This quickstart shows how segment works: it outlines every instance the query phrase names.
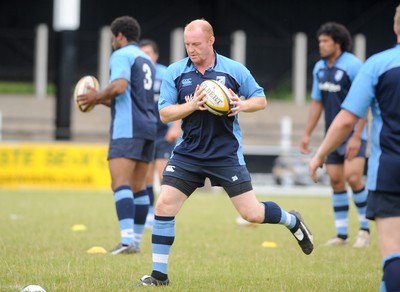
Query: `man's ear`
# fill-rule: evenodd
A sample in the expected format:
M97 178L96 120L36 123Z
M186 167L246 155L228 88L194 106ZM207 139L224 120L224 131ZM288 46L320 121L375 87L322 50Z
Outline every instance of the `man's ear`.
M215 37L213 36L211 36L209 42L210 40L210 45L213 45L215 41Z

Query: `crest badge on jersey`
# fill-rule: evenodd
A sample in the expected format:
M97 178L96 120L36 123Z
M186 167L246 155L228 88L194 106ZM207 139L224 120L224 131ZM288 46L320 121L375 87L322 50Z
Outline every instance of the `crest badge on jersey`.
M216 76L216 81L220 82L221 84L226 85L226 77L224 76Z
M335 79L335 81L340 81L342 78L344 74L344 72L340 70L337 70L334 77Z

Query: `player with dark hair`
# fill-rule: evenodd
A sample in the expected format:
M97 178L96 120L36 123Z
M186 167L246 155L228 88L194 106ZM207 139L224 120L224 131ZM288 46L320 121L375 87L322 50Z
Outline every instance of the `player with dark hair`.
M281 224L287 227L294 236L305 254L310 254L313 249L313 238L303 221L299 212L295 211L287 212L272 201L259 202L252 187L250 175L246 167L242 149L241 132L238 119L239 112L253 112L265 109L267 102L264 92L246 67L239 63L216 53L213 47L215 39L212 27L206 20L199 19L191 22L184 28L184 41L188 57L169 66L162 84L159 105L161 119L164 123L182 119L182 133L164 171L161 191L155 207L155 218L152 231L153 270L150 276L143 276L138 285L151 286L168 285L168 260L171 247L175 239L175 218L184 203L197 188L204 186L205 180L208 176L213 186L222 186L239 214L248 221L261 224ZM226 116L217 116L209 112L205 106L205 92L199 85L207 79L220 81L230 89L232 103L231 113ZM243 100L237 96L244 96Z
M313 82L311 95L313 99L309 111L309 115L304 135L300 144L300 150L304 153L310 153L309 146L311 135L317 124L323 111L325 112L325 131L327 130L340 109L340 105L346 96L350 87L362 64L358 58L348 51L351 45L351 39L348 30L341 24L330 22L322 25L317 33L321 58L315 65L313 72ZM360 224L360 229L353 247L359 248L368 246L370 242L369 225L365 216L366 208L367 193L363 179L366 152L367 134L366 119L360 119L354 129L342 144L329 155L326 161L326 170L329 176L331 186L333 190L332 202L337 236L325 242L325 246L348 245L348 228L349 196L346 183L352 188L352 198L356 207Z
M156 132L156 119L153 109L153 88L155 69L148 55L139 49L138 42L140 35L140 26L136 19L129 16L122 16L114 20L111 24L113 52L110 59L110 84L102 91L89 90L87 94L80 96L78 100L83 104L105 104L111 107L110 141L108 155L108 160L117 214L119 221L121 237L121 242L112 250L110 254L131 253L138 252L140 248L140 243L149 206L149 198L146 190L145 181L149 163L153 159L154 151L154 143Z
M154 174L156 170L160 183L162 180L162 174L165 167L175 145L177 140L181 133L179 120L165 124L161 120L158 111L158 102L161 84L167 68L166 66L158 63L159 51L157 43L150 39L142 39L139 43L140 49L149 55L155 65L156 71L155 79L153 88L154 92L154 112L156 113L157 121L157 135L155 143L155 152L154 161L150 163L148 173L146 179L147 191L150 201L149 210L146 221L145 228L151 228L154 220L154 187L153 189L154 181Z
M371 130L371 153L368 164L368 179L367 186L369 191L367 205L367 219L375 220L378 236L380 253L382 257L383 275L380 292L394 292L400 291L400 162L400 30L400 4L396 9L394 21L394 31L397 37L397 43L395 47L374 55L366 61L353 83L347 96L342 105L342 109L334 120L317 152L310 162L309 167L310 176L316 181L316 169L322 166L327 155L341 143L348 135L357 121L367 115L369 108L371 108L373 119Z

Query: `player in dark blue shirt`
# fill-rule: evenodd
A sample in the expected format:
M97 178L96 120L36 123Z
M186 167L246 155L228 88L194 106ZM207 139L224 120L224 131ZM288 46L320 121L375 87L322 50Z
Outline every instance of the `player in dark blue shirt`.
M298 211L287 212L273 202L258 202L252 187L250 176L245 164L242 148L242 137L238 119L239 112L252 112L264 109L266 105L266 98L263 90L257 83L246 67L241 64L216 53L213 48L215 39L211 25L205 20L193 20L186 26L184 32L184 40L188 57L169 66L162 84L159 105L161 119L164 123L182 119L182 137L178 139L177 144L164 171L161 192L155 207L155 218L152 231L153 270L150 276L143 276L139 285L169 285L167 269L169 253L175 238L175 217L186 200L198 187L202 187L207 176L213 186L222 186L241 216L250 222L259 223L282 224L292 232L305 255L313 251L313 240ZM231 113L226 116L217 116L210 113L204 105L205 92L199 85L206 79L218 80L230 89L232 104ZM242 100L237 96L243 96Z
M394 28L398 44L393 48L371 56L365 63L354 81L348 94L342 105L342 109L333 122L325 138L314 157L310 162L309 168L310 174L316 182L317 179L315 175L316 169L322 165L326 156L346 138L359 118L365 117L370 107L373 118L371 133L371 152L368 164L368 179L367 186L369 191L367 205L367 219L375 220L378 234L380 253L382 257L383 275L380 292L400 291L400 4L396 10L394 21Z
M160 183L162 180L162 174L178 138L181 135L180 120L165 124L161 120L158 111L158 102L161 84L167 69L166 66L158 63L159 53L158 45L155 41L148 39L142 39L139 43L140 49L149 55L155 65L156 73L153 89L154 93L154 112L156 113L157 123L157 135L155 145L154 161L150 162L148 173L146 179L147 191L150 201L149 210L146 221L145 228L150 229L152 226L154 219L154 175L157 175Z
M311 95L313 99L310 108L306 129L300 144L300 150L304 153L310 153L309 145L311 135L318 122L323 111L325 118L325 132L341 108L341 104L348 92L350 87L362 64L358 58L348 51L351 45L351 38L349 33L343 25L330 22L322 25L317 33L321 58L315 65L313 72L313 83ZM342 245L348 244L348 229L349 197L346 184L348 183L352 190L352 198L356 207L360 225L360 229L353 247L361 248L369 246L370 240L368 221L365 216L367 193L363 179L367 138L366 120L362 118L343 143L328 156L326 163L326 170L330 178L330 183L333 190L332 202L337 236L325 242L325 246Z
M111 116L110 139L108 159L117 213L119 221L121 236L121 241L115 248L111 250L111 254L128 253L138 252L149 205L149 198L146 190L145 179L147 173L149 162L153 160L154 150L154 142L156 134L156 119L153 108L153 88L155 72L154 66L148 55L139 49L138 42L140 35L140 25L133 17L123 16L114 20L111 25L113 52L110 59L110 84L102 91L97 92L91 89L86 95L81 96L79 100L85 104L104 104L111 107Z

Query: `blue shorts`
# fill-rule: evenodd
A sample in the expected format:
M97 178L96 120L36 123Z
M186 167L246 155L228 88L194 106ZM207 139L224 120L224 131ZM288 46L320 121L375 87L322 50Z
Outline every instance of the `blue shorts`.
M377 217L379 218L392 217L400 217L400 193L393 193L374 191L369 191L367 202L367 207L366 218L373 220Z
M197 188L204 186L205 180L208 177L212 186L222 186L231 198L246 192L252 190L251 178L246 166L218 167L212 166L202 166L189 164L173 159L170 159L163 172L163 180L162 184L170 185L180 190L188 196Z
M155 154L154 159L169 159L174 148L176 144L175 142L170 143L164 140L159 140L155 142Z
M346 143L343 143L337 148L327 156L327 158L325 162L325 164L343 164L345 160L346 148ZM356 157L366 157L366 147L367 143L365 140L361 140L361 143L359 151Z
M154 144L155 144L153 140L140 139L136 138L121 138L119 139L111 140L109 147L108 154L108 160L115 158L127 158L139 161L150 162L153 160L154 154Z

